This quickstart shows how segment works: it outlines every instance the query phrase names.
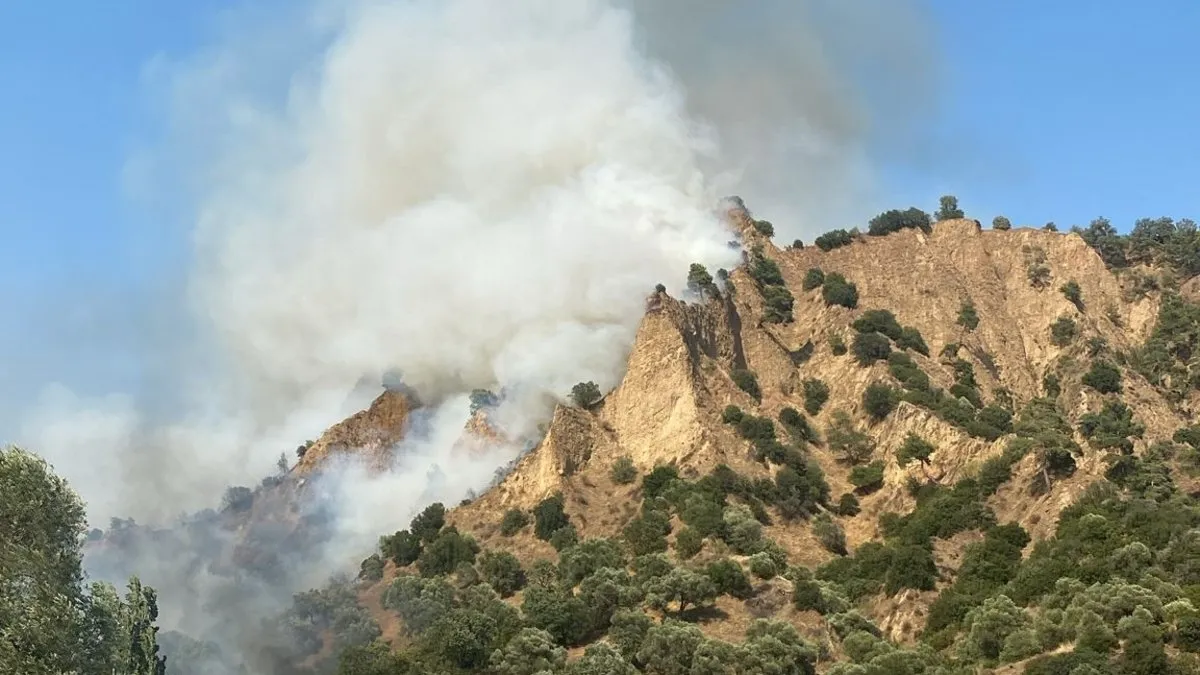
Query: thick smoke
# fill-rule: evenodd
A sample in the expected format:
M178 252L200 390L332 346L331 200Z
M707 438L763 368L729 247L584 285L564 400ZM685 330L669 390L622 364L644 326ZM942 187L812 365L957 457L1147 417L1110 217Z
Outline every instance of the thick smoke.
M730 268L739 258L716 211L721 195L738 192L784 236L810 235L872 209L871 144L929 96L923 88L895 85L897 78L925 83L919 16L895 1L854 7L826 1L752 3L681 0L324 0L233 12L214 46L179 62L157 61L148 71L150 89L162 96L166 134L136 163L142 176L171 177L163 193L187 195L194 255L188 283L189 345L168 368L173 415L150 414L134 399L118 396L94 403L57 390L27 420L24 441L52 459L90 503L94 522L120 515L161 522L212 505L229 484L248 484L268 474L278 455L370 401L355 384L393 372L431 404L427 428L396 454L404 459L390 475L374 479L352 464L329 473L322 489L336 535L322 543L323 562L289 578L260 608L365 553L377 535L402 527L424 500L456 501L514 457L574 383L592 379L605 389L617 384L649 291L659 282L678 292L691 262ZM465 393L479 386L516 392L498 413L519 441L447 470L450 450L466 419ZM172 570L158 569L165 618L201 633L220 622L184 546ZM874 85L860 77L861 51L905 63L885 79L898 92L886 117L872 115ZM192 573L187 599L172 605L172 583Z

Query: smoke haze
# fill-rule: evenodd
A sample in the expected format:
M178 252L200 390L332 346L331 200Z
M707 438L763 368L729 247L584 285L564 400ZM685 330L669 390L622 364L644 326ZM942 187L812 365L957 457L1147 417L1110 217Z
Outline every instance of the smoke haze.
M24 420L20 440L47 457L87 500L93 523L121 515L158 523L214 505L227 485L253 484L269 473L279 455L370 401L355 384L394 371L431 406L426 429L396 455L405 458L390 475L373 479L353 464L330 471L322 492L335 524L324 560L258 607L264 612L281 598L369 551L378 535L405 526L413 511L434 498L452 502L485 485L496 467L514 458L574 383L593 379L605 390L617 384L649 291L659 282L678 294L691 262L731 268L739 259L715 210L720 196L740 193L758 216L774 221L780 238L808 237L872 211L871 146L905 128L905 113L929 104L931 71L920 14L905 3L762 2L749 5L716 0L348 0L315 2L245 7L224 17L222 33L210 48L180 61L156 60L147 69L148 86L160 102L165 135L130 164L141 191L185 196L193 254L185 291L171 303L189 313L153 352L177 357L154 365L169 412L120 393L96 400L51 387ZM426 477L445 461L466 420L466 392L481 387L519 391L499 412L520 442L493 450L431 484ZM165 619L202 633L220 623L194 599L171 599L187 553L142 575L159 588ZM887 56L888 73L862 77L863 53ZM879 91L890 92L887 116L874 113ZM187 591L203 597L209 587L192 579Z

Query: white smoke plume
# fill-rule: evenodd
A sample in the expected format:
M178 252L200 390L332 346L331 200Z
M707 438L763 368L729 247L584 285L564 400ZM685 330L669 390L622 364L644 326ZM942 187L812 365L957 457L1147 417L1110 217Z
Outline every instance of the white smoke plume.
M715 209L724 194L739 193L787 239L846 224L829 219L867 216L874 207L869 147L883 126L855 76L859 50L915 65L893 77L925 84L920 15L902 2L871 2L852 10L827 0L738 4L716 0L314 0L233 11L214 46L180 61L158 60L148 71L148 86L162 96L165 136L133 165L140 176L170 177L163 194L186 194L195 257L188 274L189 344L170 365L174 414L148 413L126 397L91 402L57 390L25 423L22 441L48 456L89 502L94 522L118 515L159 521L215 503L225 485L248 483L268 473L277 456L370 400L349 394L362 379L393 371L436 407L431 430L382 484L348 468L332 490L347 538L333 556L351 558L378 535L404 526L422 496L455 501L518 450L503 448L422 495L424 476L444 462L466 418L463 396L477 386L527 392L503 413L528 431L579 381L595 380L604 390L617 384L647 296L657 282L679 292L690 263L732 268L739 258ZM868 36L868 48L856 50L855 36Z

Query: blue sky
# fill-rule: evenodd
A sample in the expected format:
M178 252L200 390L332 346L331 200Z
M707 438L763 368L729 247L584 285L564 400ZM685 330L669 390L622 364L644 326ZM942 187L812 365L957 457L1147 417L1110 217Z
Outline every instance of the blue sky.
M131 203L122 190L122 169L135 145L150 127L141 77L147 62L159 54L177 57L191 53L210 36L220 10L234 0L161 1L10 0L0 4L0 280L0 310L8 320L0 333L0 425L33 384L54 380L116 388L137 381L138 352L154 336L128 334L165 287L178 282L178 257L185 248L180 232ZM1200 106L1200 56L1192 44L1200 25L1200 4L1190 0L1122 1L930 0L944 75L939 97L940 115L927 122L943 145L930 153L937 161L905 161L891 156L880 168L895 206L917 205L932 211L939 193L956 193L967 213L986 221L1001 212L1017 224L1082 224L1103 214L1124 230L1139 216L1200 216L1200 138L1193 121Z

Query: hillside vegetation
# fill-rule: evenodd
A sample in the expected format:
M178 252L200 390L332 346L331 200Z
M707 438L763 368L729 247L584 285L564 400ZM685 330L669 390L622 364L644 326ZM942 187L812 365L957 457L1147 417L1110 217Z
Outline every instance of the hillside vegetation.
M728 214L745 256L736 270L690 269L687 302L657 290L650 298L621 383L609 393L583 382L555 412L540 443L499 474L493 488L459 505L433 504L381 537L378 550L362 561L358 575L299 595L272 628L292 645L276 659L275 672L368 675L412 673L527 675L828 673L838 675L1009 673L1121 675L1200 672L1200 432L1194 412L1200 399L1200 310L1191 278L1200 272L1200 235L1191 221L1146 220L1122 237L1103 219L1071 232L1014 226L1001 216L985 231L946 197L933 217L914 208L881 213L863 232L839 230L780 249L770 240L775 230L735 200ZM302 482L334 451L383 451L398 439L416 399L395 390L300 451L301 465L249 495L263 509L273 494L303 500ZM484 416L497 395L478 391L476 413ZM466 434L505 432L475 420Z

